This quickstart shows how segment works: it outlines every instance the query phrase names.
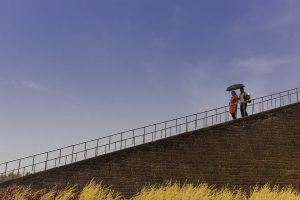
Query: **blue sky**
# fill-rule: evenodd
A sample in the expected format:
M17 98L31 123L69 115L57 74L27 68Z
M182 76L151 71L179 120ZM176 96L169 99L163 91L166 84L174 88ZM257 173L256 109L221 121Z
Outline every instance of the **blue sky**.
M4 161L103 136L125 130L224 105L228 103L228 94L224 91L228 85L235 83L244 83L255 97L300 86L300 0L249 1L231 0L222 1L212 0L88 0L25 0L0 0L0 160Z

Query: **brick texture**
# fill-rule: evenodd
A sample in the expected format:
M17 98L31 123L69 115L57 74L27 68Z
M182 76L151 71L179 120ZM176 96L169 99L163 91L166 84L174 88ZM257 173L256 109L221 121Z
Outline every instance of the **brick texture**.
M179 135L112 153L28 176L0 184L2 188L12 184L27 185L37 188L53 186L64 186L68 184L77 184L81 187L93 178L100 180L128 197L145 185L162 183L169 180L174 180L182 182L186 181L195 183L206 182L213 185L222 186L227 185L248 188L253 185L269 183L283 186L292 185L298 188L300 184L300 103L276 109L207 128Z

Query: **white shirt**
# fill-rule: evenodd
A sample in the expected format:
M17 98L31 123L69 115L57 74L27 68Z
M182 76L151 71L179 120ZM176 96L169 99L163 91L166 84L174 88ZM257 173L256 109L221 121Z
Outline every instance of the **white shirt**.
M240 103L246 103L245 99L244 98L244 97L248 92L245 91L239 95L239 99Z

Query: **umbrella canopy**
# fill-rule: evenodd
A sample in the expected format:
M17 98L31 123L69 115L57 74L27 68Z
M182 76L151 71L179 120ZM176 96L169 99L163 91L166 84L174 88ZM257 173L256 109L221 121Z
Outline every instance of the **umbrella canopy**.
M246 87L242 84L236 84L229 86L226 91L231 91L239 89L243 87Z

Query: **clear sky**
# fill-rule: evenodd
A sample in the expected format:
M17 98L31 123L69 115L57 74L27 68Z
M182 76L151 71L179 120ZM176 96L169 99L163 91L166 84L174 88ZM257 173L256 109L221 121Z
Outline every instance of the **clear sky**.
M188 114L194 113L227 104L229 97L225 90L228 85L235 83L244 83L247 89L255 97L300 86L300 0L253 0L249 1L231 0L72 0L0 0L0 162L99 137Z

